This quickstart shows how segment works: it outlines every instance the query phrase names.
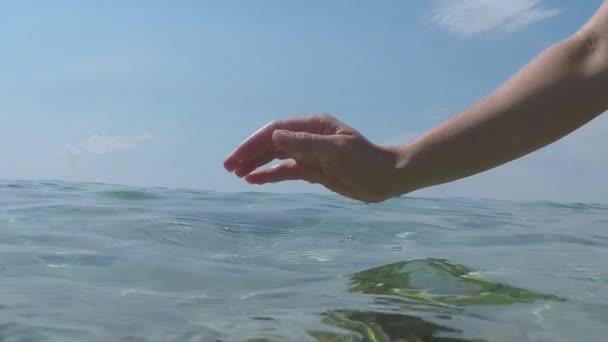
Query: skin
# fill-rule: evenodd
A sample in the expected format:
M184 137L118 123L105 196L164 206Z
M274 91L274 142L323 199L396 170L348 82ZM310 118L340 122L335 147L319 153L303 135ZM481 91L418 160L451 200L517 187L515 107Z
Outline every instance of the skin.
M320 184L337 193L357 200L376 203L420 189L453 181L483 172L529 154L566 136L608 110L608 0L605 0L595 14L576 33L553 45L531 61L497 89L467 109L426 132L412 141L399 146L381 146L373 143L353 128L327 113L274 121L261 128L235 148L224 161L224 168L252 184L264 184L292 180L301 180ZM285 160L272 168L261 167L276 159Z

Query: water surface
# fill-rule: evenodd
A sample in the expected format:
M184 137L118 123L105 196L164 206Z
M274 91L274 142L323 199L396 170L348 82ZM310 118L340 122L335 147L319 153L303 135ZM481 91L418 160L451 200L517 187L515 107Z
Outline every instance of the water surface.
M402 198L377 205L367 205L335 196L317 195L246 193L231 194L180 189L140 188L85 183L0 182L0 341L476 341L601 341L608 333L608 206L601 204Z

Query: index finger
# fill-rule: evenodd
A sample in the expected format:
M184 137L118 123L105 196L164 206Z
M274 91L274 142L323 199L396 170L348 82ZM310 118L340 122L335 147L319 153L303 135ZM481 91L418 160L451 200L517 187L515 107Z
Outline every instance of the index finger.
M224 161L224 167L231 172L238 168L242 164L250 163L261 156L266 155L271 151L276 150L272 140L272 135L275 130L304 131L316 134L321 133L323 123L318 116L309 116L307 117L297 117L281 120L274 121L264 126L256 131L234 149Z

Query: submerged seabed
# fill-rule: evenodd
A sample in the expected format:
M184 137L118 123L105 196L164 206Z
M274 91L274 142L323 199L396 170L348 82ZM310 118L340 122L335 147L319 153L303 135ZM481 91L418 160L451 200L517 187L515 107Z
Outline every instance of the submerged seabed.
M521 202L401 198L379 205L366 205L335 196L247 193L231 194L177 189L139 188L97 184L50 182L1 182L0 189L0 341L539 341L602 341L608 333L608 205L577 203Z

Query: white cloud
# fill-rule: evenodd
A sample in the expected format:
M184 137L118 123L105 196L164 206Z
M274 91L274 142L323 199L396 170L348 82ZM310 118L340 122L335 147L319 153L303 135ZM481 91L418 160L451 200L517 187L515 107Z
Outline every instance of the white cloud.
M112 136L107 136L96 134L94 134L82 143L76 145L68 144L62 147L59 152L59 155L71 158L78 158L90 156L101 156L121 154L133 151L139 148L141 144L152 139L154 137L149 134L145 134L132 137Z
M431 16L431 21L440 28L461 36L470 36L490 31L501 30L508 32L516 31L536 22L556 16L560 13L559 9L544 7L541 0L436 0Z

